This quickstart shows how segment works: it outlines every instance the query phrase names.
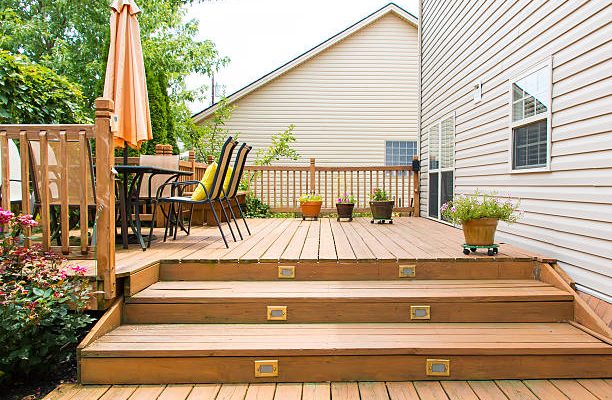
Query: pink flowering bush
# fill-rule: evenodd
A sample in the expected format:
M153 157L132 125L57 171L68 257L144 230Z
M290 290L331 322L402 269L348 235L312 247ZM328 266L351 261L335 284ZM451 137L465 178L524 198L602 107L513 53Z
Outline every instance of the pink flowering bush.
M80 332L92 321L90 316L84 313L92 294L88 281L84 276L86 269L81 266L63 266L63 260L56 254L43 252L39 246L25 247L25 228L38 225L31 215L14 216L10 211L0 209L0 381L38 374L48 371L50 365L65 361L75 353L71 345L77 343Z

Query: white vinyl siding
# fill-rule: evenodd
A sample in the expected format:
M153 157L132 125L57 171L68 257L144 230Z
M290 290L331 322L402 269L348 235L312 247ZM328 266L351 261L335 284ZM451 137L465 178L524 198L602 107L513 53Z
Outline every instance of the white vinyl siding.
M251 161L258 148L269 146L272 134L283 131L291 124L295 124L296 148L302 157L296 164L307 165L309 158L314 157L318 165L385 165L385 141L417 140L417 119L418 44L417 27L394 12L389 12L318 54L234 102L237 107L227 125L231 132L240 132L239 139L254 146Z
M447 0L421 0L421 120L420 147L423 168L421 194L422 215L427 215L429 132L430 126L451 112L455 112L455 189L457 193L492 190L520 198L524 217L515 225L500 224L497 240L512 243L545 256L557 258L561 266L581 285L607 295L612 293L612 64L611 2L603 0L563 2L539 0L530 1L474 0L462 2ZM549 126L548 170L536 172L531 169L518 173L512 170L510 82L545 60L551 62L552 86ZM482 99L474 102L475 82L482 83Z

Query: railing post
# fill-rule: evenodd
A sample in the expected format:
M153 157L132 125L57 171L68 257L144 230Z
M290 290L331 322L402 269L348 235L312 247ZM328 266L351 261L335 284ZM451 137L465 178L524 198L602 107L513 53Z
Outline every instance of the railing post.
M413 183L414 189L413 195L414 200L413 205L413 216L420 217L420 179L419 174L420 176L420 170L419 157L414 155L413 160L418 162L416 163L413 162L413 165L419 165L419 167L415 169L413 166L414 181L414 185Z
M315 193L315 158L310 158L310 164L309 168L310 178L310 184L309 188L311 193Z
M95 130L96 158L96 200L99 214L96 226L97 250L97 279L103 281L104 287L104 299L110 299L116 297L115 254L115 176L113 172L114 160L114 145L113 134L111 130L111 117L114 110L114 104L112 100L104 98L98 98L95 102L96 109Z
M191 170L193 178L194 180L196 177L196 168L195 149L194 151L193 149L189 151L188 156L188 160L191 164Z

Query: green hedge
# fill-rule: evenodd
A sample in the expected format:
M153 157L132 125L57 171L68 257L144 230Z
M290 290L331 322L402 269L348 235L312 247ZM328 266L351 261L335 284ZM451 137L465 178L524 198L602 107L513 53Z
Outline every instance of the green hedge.
M90 122L83 107L87 103L79 87L50 69L30 61L26 56L16 55L4 50L0 50L0 123L29 124L84 123Z

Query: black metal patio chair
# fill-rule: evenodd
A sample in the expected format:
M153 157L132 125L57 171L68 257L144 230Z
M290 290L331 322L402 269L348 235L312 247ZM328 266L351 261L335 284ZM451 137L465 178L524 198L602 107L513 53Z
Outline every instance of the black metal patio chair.
M157 193L152 219L148 245L150 245L157 208L165 203L170 205L166 222L164 236L164 241L166 241L169 231L175 240L178 230L182 229L188 236L190 232L194 206L197 204L209 204L225 245L228 249L229 247L221 223L215 208L215 203L219 204L224 217L228 224L232 236L235 242L236 237L232 228L230 219L225 210L224 204L221 200L223 196L223 186L232 155L237 143L230 135L222 147L216 170L212 181L212 185L209 192L203 183L197 180L193 180L182 182L170 182L160 186ZM199 186L204 190L205 196L203 200L195 200L185 195L188 188L193 187L197 188ZM189 206L188 224L186 229L183 219L183 205ZM163 192L168 184L171 188L171 195L168 197L163 197Z
M237 196L241 180L242 180L248 154L252 148L245 143L243 143L238 150L228 187L226 193L224 189L222 200L225 200L229 208L232 218L233 218L240 237L242 240L242 235L235 215L232 208L231 201L233 199L238 209L239 214L243 221L249 235L251 235L251 233L239 202Z

